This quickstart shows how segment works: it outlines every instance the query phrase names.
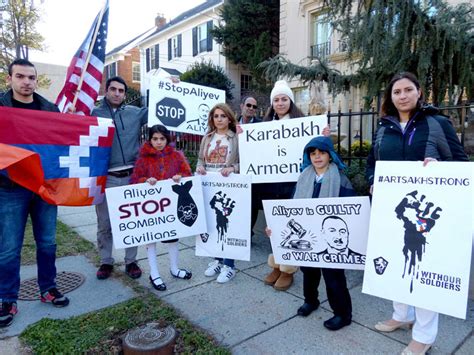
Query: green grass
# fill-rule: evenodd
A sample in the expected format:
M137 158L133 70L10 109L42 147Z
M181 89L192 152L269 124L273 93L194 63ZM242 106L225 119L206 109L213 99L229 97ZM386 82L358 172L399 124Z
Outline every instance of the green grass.
M57 257L61 257L82 254L91 254L95 249L94 244L82 238L75 232L66 225L58 220L57 225L56 241L57 245ZM29 219L26 228L24 242L22 250L21 261L23 265L32 264L36 263L36 247L33 235L31 222Z
M158 322L161 326L173 325L178 332L176 352L182 354L230 354L230 351L217 345L212 338L194 327L187 321L179 317L173 309L166 305L151 294L147 293L139 297L105 309L65 320L58 320L44 319L30 326L21 334L20 339L35 353L85 353L89 354L120 353L121 349L121 339L127 331L141 325L151 322Z
M123 274L113 276L131 288L140 296L134 299L94 312L64 320L54 320L45 318L38 322L29 326L20 336L23 344L34 353L41 354L84 354L118 354L122 352L121 338L130 330L138 326L151 322L158 322L161 326L173 325L178 332L176 352L180 354L230 354L229 350L216 344L212 337L195 327L188 321L179 316L172 308L155 297L149 290L130 279ZM58 220L56 240L57 244L57 257L73 255L86 255L92 260L98 259L94 244L84 239L66 225ZM36 262L36 249L30 220L28 221L25 233L24 245L22 251L22 264L31 264Z

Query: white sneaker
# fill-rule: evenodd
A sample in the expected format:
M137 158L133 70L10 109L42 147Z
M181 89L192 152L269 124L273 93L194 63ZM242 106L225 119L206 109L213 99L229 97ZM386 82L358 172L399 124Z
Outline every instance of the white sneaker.
M214 261L208 264L208 268L204 271L205 276L210 277L212 277L220 273L222 265L219 261L220 260L214 260Z
M225 283L229 281L235 277L236 273L235 269L232 268L226 265L224 265L216 281L219 283Z

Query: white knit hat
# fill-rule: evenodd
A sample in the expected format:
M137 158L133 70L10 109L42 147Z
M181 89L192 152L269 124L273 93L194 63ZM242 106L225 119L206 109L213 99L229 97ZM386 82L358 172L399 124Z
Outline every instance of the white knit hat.
M294 103L294 95L292 91L285 80L280 80L276 82L274 87L271 92L270 97L271 105L273 102L273 100L276 95L284 94L288 96L293 103Z

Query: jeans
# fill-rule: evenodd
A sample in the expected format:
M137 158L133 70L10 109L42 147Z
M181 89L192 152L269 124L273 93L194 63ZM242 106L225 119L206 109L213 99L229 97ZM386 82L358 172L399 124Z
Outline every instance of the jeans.
M98 226L97 227L97 241L100 258L100 263L103 264L114 265L114 260L112 256L113 239L106 197L101 204L96 205L96 210ZM112 187L124 186L129 184L130 177L115 177L108 174L106 185L107 188ZM137 247L125 248L125 262L127 265L136 261L137 251Z
M20 274L21 252L28 213L31 217L36 247L36 254L38 274L38 283L40 291L44 292L56 286L56 269L55 265L56 253L56 242L55 238L56 230L57 206L51 205L42 200L38 195L20 186L0 187L0 299L11 302L17 300L20 286Z
M235 267L235 263L234 259L227 259L219 258L215 258L215 260L217 260L227 266L231 268L233 268Z

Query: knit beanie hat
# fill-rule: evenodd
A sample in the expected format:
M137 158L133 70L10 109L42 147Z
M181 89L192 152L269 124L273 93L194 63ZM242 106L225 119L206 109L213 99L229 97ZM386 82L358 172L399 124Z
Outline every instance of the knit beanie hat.
M270 104L272 104L273 100L276 95L284 94L288 96L293 103L294 103L294 95L292 91L285 80L280 80L275 83L274 87L271 92L270 97Z

